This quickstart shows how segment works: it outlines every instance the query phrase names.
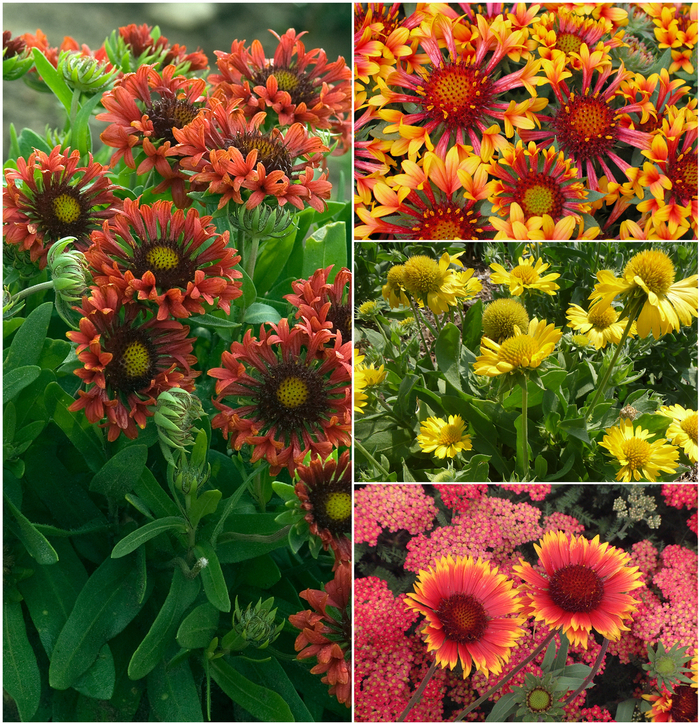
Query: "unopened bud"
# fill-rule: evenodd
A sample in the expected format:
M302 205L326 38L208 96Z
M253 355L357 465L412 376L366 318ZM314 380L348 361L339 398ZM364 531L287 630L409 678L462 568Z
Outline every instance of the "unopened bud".
M170 448L183 450L194 443L192 432L192 426L195 420L200 419L203 413L201 402L197 396L181 388L173 388L161 393L158 397L154 417L162 449L167 460L173 461Z
M235 227L241 229L247 236L259 239L272 238L281 238L289 234L293 216L283 207L274 208L261 204L253 209L248 209L243 205L239 206L236 212L230 215L230 220Z
M9 81L16 80L25 75L34 64L34 59L22 38L11 38L11 31L3 31L3 79Z

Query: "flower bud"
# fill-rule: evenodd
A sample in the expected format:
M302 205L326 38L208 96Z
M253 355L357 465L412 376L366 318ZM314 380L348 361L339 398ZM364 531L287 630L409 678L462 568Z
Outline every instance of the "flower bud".
M11 39L11 31L3 31L3 80L11 81L19 79L27 73L34 63L34 58L24 42L21 38L17 38Z
M118 72L117 68L110 68L106 62L101 62L96 59L76 51L63 51L60 56L58 62L58 71L63 77L69 87L86 94L93 95L108 90L112 85Z
M169 448L183 450L194 443L191 429L195 420L200 419L203 413L201 402L197 396L181 388L172 388L161 393L158 397L154 418L162 448L165 458L174 462Z
M53 281L55 294L55 307L60 317L71 327L76 329L79 316L73 308L73 304L80 301L88 289L88 265L83 253L77 250L67 248L71 243L75 241L75 237L67 237L60 240L51 246L47 255L47 265Z
M226 643L236 646L231 650L241 650L249 645L263 650L278 637L284 624L275 625L276 608L272 609L274 598L272 597L263 602L261 598L252 609L250 603L245 611L240 610L236 597L232 623L233 631L222 640L222 646L227 639L230 639Z

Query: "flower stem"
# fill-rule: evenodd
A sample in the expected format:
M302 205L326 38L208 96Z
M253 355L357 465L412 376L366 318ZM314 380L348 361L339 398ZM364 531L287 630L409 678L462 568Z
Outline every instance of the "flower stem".
M384 475L387 481L390 473L380 465L374 457L363 446L358 440L354 440L354 444L355 448L361 452L367 459L371 461L376 468Z
M430 357L430 351L425 339L423 332L422 319L423 318L419 318L418 311L414 301L411 298L410 301L411 306L418 328L419 332L425 351L426 356Z
M404 722L405 718L413 707L422 697L422 695L429 682L436 670L438 660L434 659L432 664L418 688L414 693L407 705L397 720L397 722Z
M592 680L598 671L605 657L609 642L610 641L605 637L599 653L588 676L585 679L576 691L569 696L563 703L564 706L570 704L588 685Z
M528 380L526 376L522 390L522 454L521 452L522 458L523 480L526 480L529 475L529 459L528 436L528 397L527 386Z
M484 702L488 698L512 678L516 674L534 659L551 641L558 632L558 629L554 629L535 650L535 651L509 672L475 702L471 704L464 710L460 714L455 721L463 721L468 714Z
M22 290L13 296L13 301L18 301L31 295L36 293L54 288L54 283L53 279L48 281L39 283Z

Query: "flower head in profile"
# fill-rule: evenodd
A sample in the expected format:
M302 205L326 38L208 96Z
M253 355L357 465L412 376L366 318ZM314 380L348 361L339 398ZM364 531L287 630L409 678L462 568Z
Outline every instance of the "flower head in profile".
M491 377L523 369L532 369L538 367L553 351L562 334L561 330L543 320L533 318L530 322L526 332L521 332L519 326L514 326L515 335L499 344L484 336L481 341L481 354L474 363L474 372L478 375L485 375Z
M520 256L518 265L509 272L500 264L494 263L489 266L495 271L491 275L491 282L498 284L508 284L511 295L516 296L522 295L524 291L531 290L541 291L553 297L559 286L553 281L561 276L555 272L541 276L549 267L549 263L544 263L540 257L536 262L532 256L524 259Z
M410 302L405 293L404 278L405 267L403 265L395 265L390 268L387 274L387 282L382 288L382 296L388 301L391 308L395 308L399 306L409 306Z
M106 176L108 168L90 158L86 166L80 166L80 154L78 150L63 152L56 146L48 155L36 149L26 158L17 157L17 169L6 169L5 174L7 184L3 194L3 230L7 244L16 245L29 253L32 262L38 262L42 270L46 265L48 249L58 240L70 236L75 237L77 247L83 250L89 245L91 232L116 213L119 203L113 192L116 188Z
M632 421L628 419L621 419L619 426L607 428L603 441L599 442L618 463L621 467L616 476L616 480L627 482L643 480L655 482L660 472L673 473L677 470L678 456L678 450L664 439L648 442L654 435L640 426L635 427Z
M681 325L690 325L697 315L698 303L698 276L694 275L683 280L675 281L675 268L668 254L658 249L641 251L632 257L625 267L622 277L618 278L611 271L605 270L599 271L597 275L598 282L589 298L607 306L619 295L628 305L643 304L636 320L639 337L646 337L651 332L655 339L674 330L679 331Z
M421 434L416 438L423 452L433 453L437 458L442 459L446 457L454 458L461 450L472 450L471 436L466 432L466 424L460 415L450 415L447 420L436 417L430 417L420 424Z
M350 706L351 688L350 662L352 646L352 627L350 607L351 582L352 578L350 563L337 566L334 579L325 584L324 590L307 589L298 595L308 602L313 610L305 610L290 616L289 621L293 626L301 631L295 642L295 649L298 653L297 658L301 660L316 656L317 663L311 670L311 674L325 674L321 681L330 686L329 694L337 698L340 703ZM329 607L337 610L334 616L328 609Z
M599 304L592 305L587 312L576 304L571 304L566 313L569 322L567 326L579 331L598 349L606 347L609 343L618 345L629 319L619 319L619 314L611 305L603 306ZM636 333L636 325L633 321L629 334L632 335Z
M462 265L459 261L459 255L450 255L446 251L438 261L425 255L419 255L410 257L403 266L403 284L406 290L420 302L427 305L435 315L447 312L450 306L457 306L459 300L465 296L463 284L454 270L450 269L451 264Z
M544 573L539 572L522 559L512 570L525 581L520 589L528 601L526 611L534 616L536 621L543 621L553 629L561 627L572 644L587 647L588 634L593 629L612 641L618 641L622 631L630 630L623 624L636 609L637 600L631 595L631 591L644 585L639 579L642 575L638 568L629 566L630 557L621 550L599 542L599 535L590 540L580 536L566 534L561 531L548 531L535 547Z
M671 422L666 432L666 437L675 445L682 448L692 463L697 463L698 459L698 411L684 408L680 405L676 404L671 406L663 406L659 408L658 413L671 418Z
M71 411L84 410L89 421L108 428L108 439L113 442L122 432L130 439L137 438L137 427L144 429L148 416L155 414L156 398L164 391L178 386L190 392L194 390L194 379L199 373L190 369L197 359L191 352L195 341L188 336L189 328L173 320L158 320L138 304L121 305L119 292L114 286L94 287L91 298L83 297L79 330L67 332L68 339L77 344L77 355L83 366L74 372L88 388L79 390L79 399L69 407Z
M428 644L428 651L435 651L436 662L444 668L454 669L459 661L465 679L473 668L487 676L491 673L500 674L504 665L509 661L511 650L522 634L524 620L517 615L521 608L517 592L508 578L480 558L476 561L471 557L457 557L447 556L438 560L427 570L421 570L413 592L407 594L406 606L426 617L422 632Z
M275 476L284 466L293 474L308 453L326 459L335 447L350 445L351 415L350 410L351 342L343 343L340 334L333 334L327 329L313 329L310 320L290 328L285 318L277 325L261 326L258 340L248 329L242 342L232 342L230 350L222 353L222 367L210 369L208 374L217 379L214 405L219 411L212 421L212 428L220 428L234 450L241 450L244 445L252 446L252 462L265 458Z
M324 550L332 549L336 559L336 566L351 559L351 543L350 538L352 518L352 493L351 472L349 452L345 450L337 460L330 457L325 462L318 458L312 459L308 466L301 466L296 469L299 481L295 486L295 491L299 500L311 533L319 537L323 544Z
M151 205L141 204L139 200L125 199L123 210L92 236L93 243L86 253L96 285L113 284L120 292L124 303L134 299L151 302L158 306L158 320L171 316L181 318L205 312L204 302L230 312L230 303L242 294L241 283L242 273L233 267L241 261L235 249L229 248L229 231L219 234L208 216L200 216L196 209L174 210L172 202L157 200Z

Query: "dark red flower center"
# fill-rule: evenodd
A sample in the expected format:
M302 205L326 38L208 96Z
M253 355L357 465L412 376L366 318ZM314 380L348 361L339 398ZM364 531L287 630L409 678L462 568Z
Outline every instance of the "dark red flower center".
M177 288L185 289L190 281L194 280L194 274L197 268L196 261L183 255L181 247L177 242L168 239L144 240L135 248L133 263L135 277L140 278L148 271L152 272L156 280L157 287L162 290Z
M418 224L412 227L412 231L417 233L416 238L430 240L471 240L483 238L484 228L484 223L479 214L472 210L467 210L450 202L440 204L424 211Z
M588 96L577 96L572 93L568 103L559 108L553 122L557 141L564 150L578 161L594 158L598 156L604 157L614 146L617 138L617 123L615 111L600 97Z
M547 214L556 221L561 217L565 198L557 181L550 176L540 173L530 173L528 176L515 180L514 199L521 207L526 218Z
M682 722L696 722L698 719L698 697L697 690L689 686L681 686L677 688L672 696L672 704L670 712L672 718L671 721Z
M698 164L697 153L696 152L685 154L681 154L671 163L668 176L673 185L672 190L684 203L688 203L694 196L697 196L698 182Z
M77 189L64 182L55 185L50 183L44 190L37 193L33 200L34 211L40 222L40 230L49 241L56 241L67 236L74 236L80 240L84 240L94 226L91 222L90 216L91 206L90 201Z
M582 565L569 565L560 569L551 576L549 584L549 593L552 600L557 606L567 612L574 613L590 612L596 608L602 600L604 588L601 578L591 569Z
M172 98L163 98L154 102L148 112L149 118L153 124L155 137L169 142L173 145L177 143L172 132L173 128L181 129L193 121L199 113L199 108L185 101Z
M446 637L451 641L459 643L469 643L477 641L483 636L488 624L488 619L484 607L473 595L463 594L454 594L441 600L436 613L443 627Z
M252 150L257 150L257 158L256 163L262 163L268 175L274 171L282 171L288 178L292 179L293 167L292 159L282 140L259 132L243 132L228 140L226 148L233 147L237 148L245 159Z
M432 118L445 124L450 129L461 128L465 130L473 127L483 116L492 99L492 80L471 65L458 61L448 63L431 71L422 86L417 87L417 91L421 97L419 101Z
M104 342L104 349L113 355L112 360L106 365L105 376L107 383L115 390L127 394L148 388L156 373L156 364L158 355L155 347L144 331L125 328L120 328Z
M254 85L266 85L267 79L271 76L275 77L279 90L289 93L292 103L298 106L303 102L308 108L317 98L317 94L312 82L308 79L304 73L293 67L271 67L260 70L253 76L252 81Z
M349 304L340 304L332 303L326 319L332 322L334 332L340 332L343 343L350 341L352 334L352 314Z

